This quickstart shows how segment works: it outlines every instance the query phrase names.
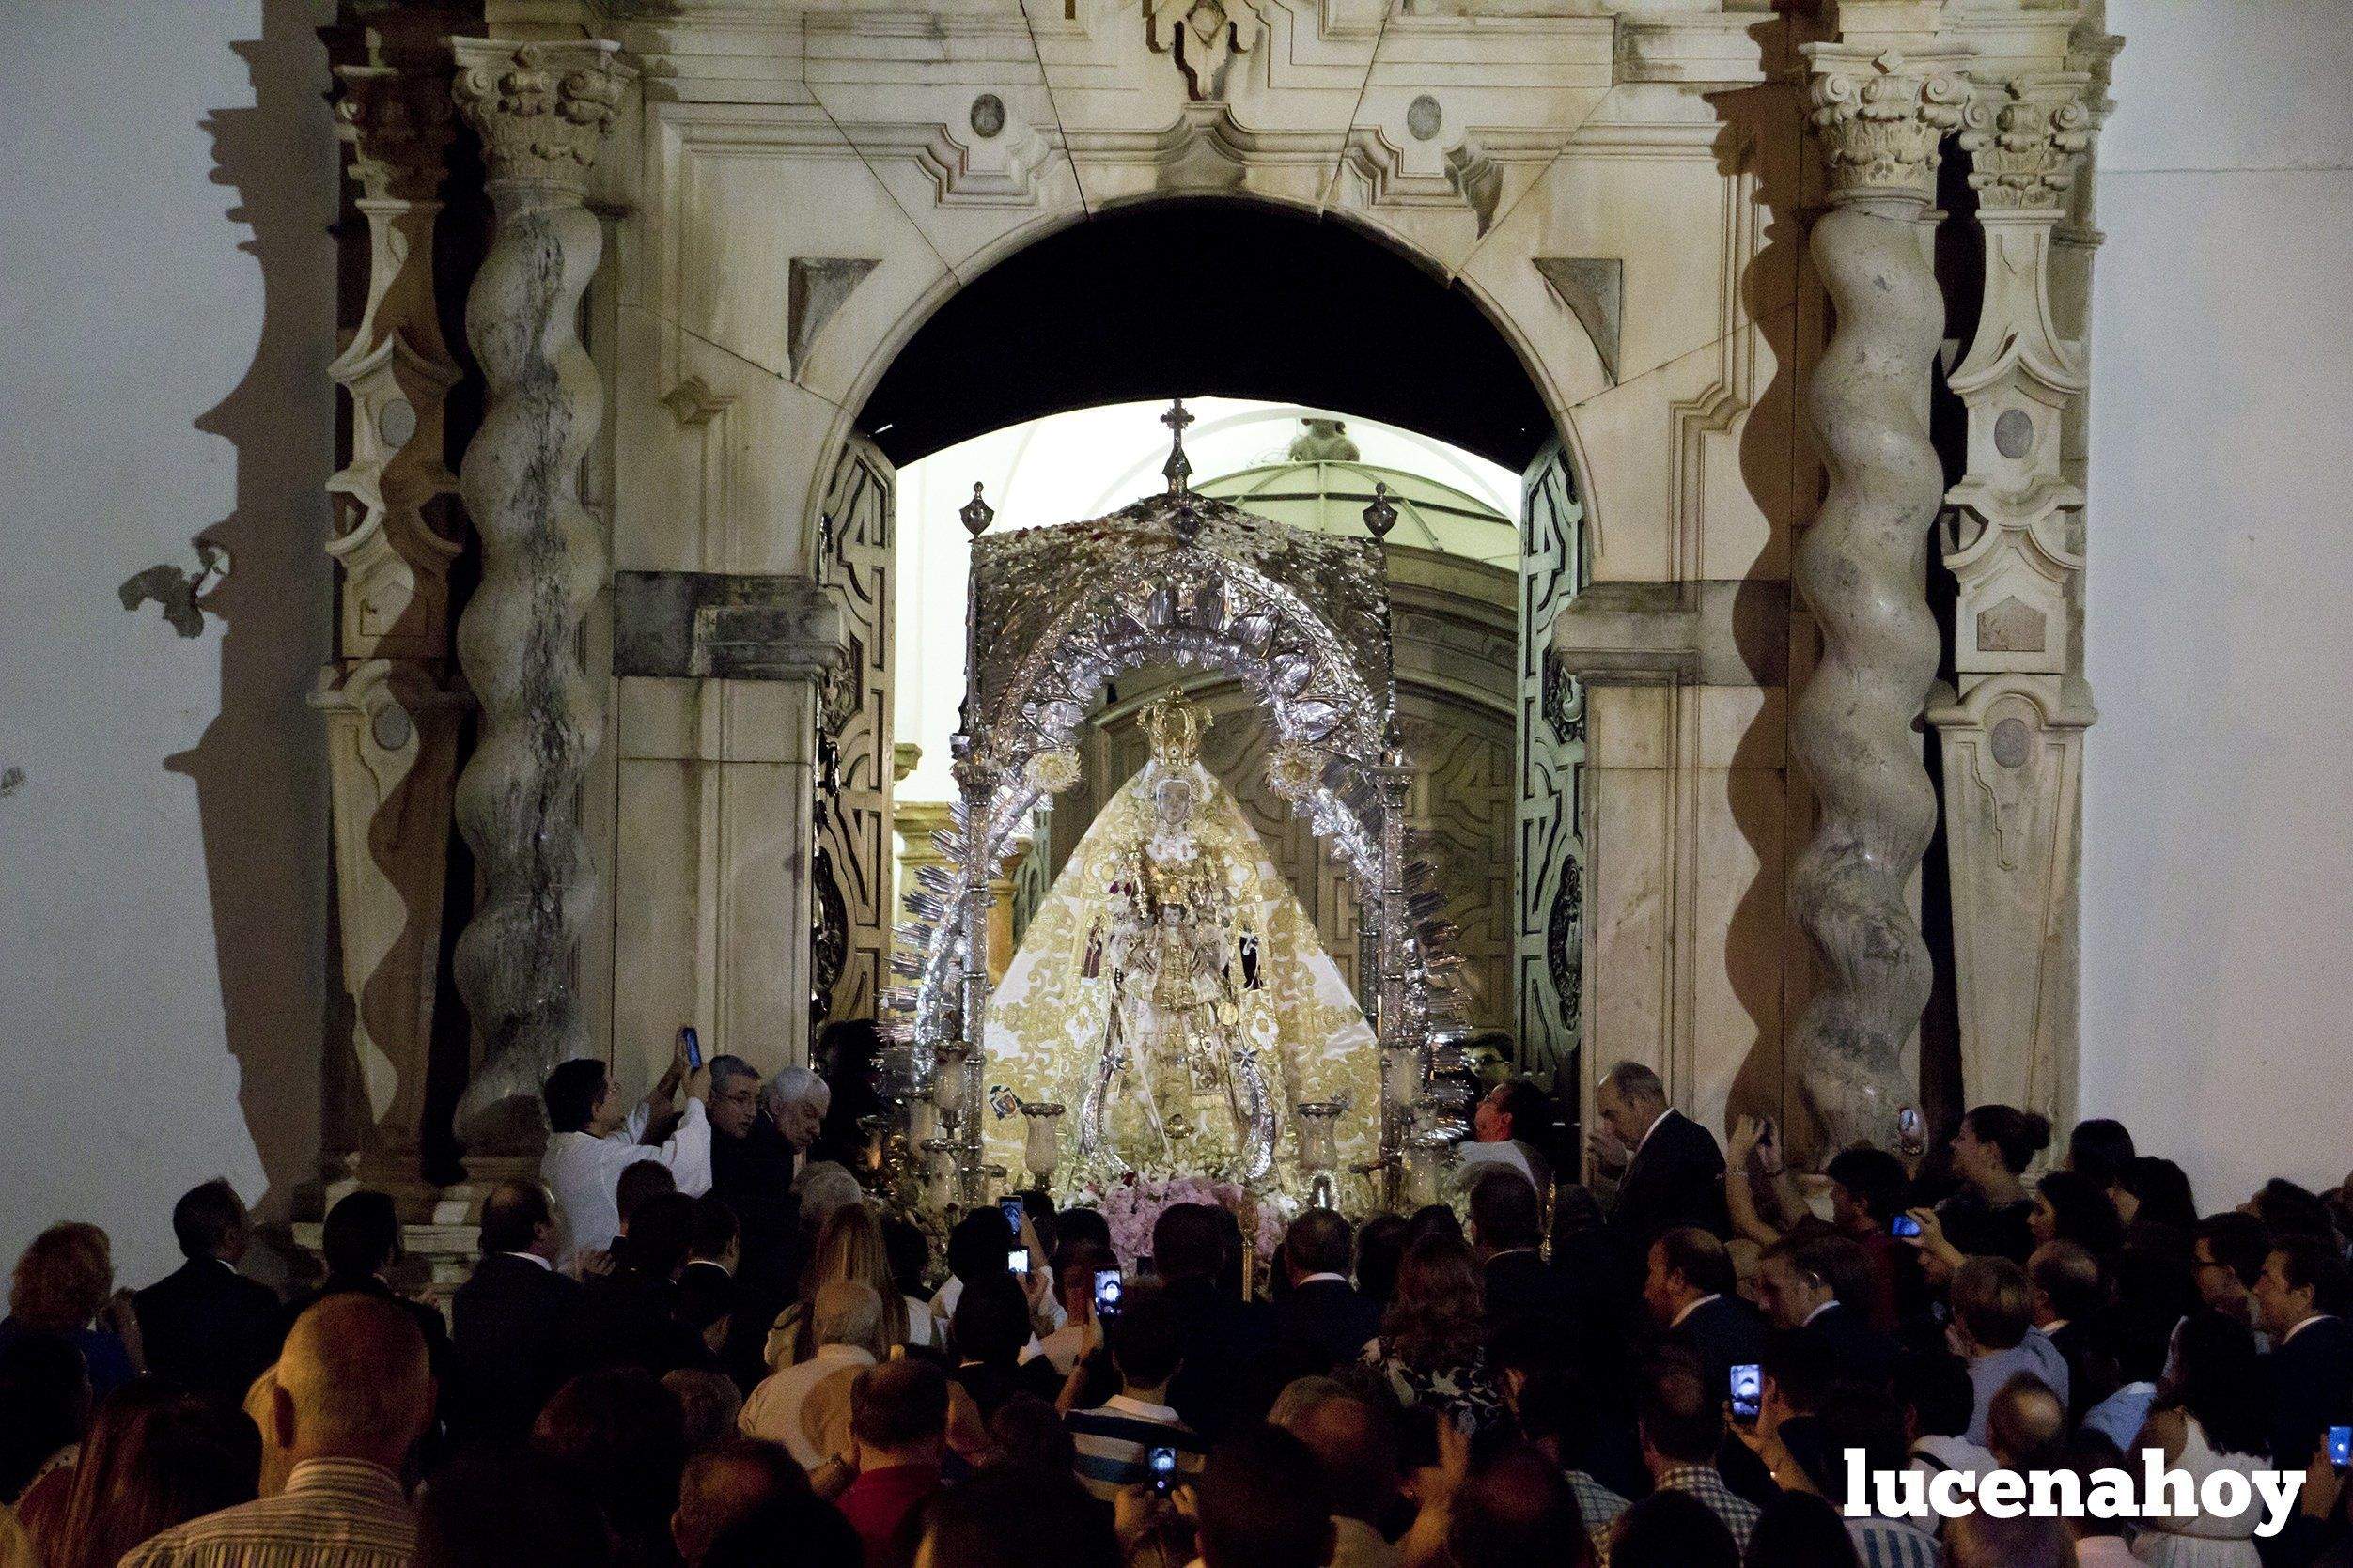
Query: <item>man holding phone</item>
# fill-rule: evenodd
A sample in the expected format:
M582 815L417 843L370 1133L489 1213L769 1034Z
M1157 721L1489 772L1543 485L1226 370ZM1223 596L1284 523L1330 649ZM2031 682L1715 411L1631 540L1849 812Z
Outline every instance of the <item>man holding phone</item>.
M1181 1363L1182 1334L1176 1306L1161 1289L1140 1287L1126 1294L1121 1313L1105 1327L1109 1355L1120 1377L1120 1392L1099 1406L1071 1411L1066 1419L1077 1453L1075 1469L1080 1480L1099 1497L1114 1501L1127 1486L1152 1483L1150 1457L1155 1449L1173 1450L1176 1473L1181 1478L1199 1471L1208 1446L1168 1403L1168 1389ZM1075 1366L1066 1386L1066 1400L1075 1398L1099 1349Z
M1083 1237L1065 1244L1053 1262L1054 1289L1067 1322L1040 1341L1041 1352L1059 1374L1067 1377L1087 1349L1100 1343L1102 1316L1097 1312L1099 1278L1107 1271L1117 1279L1116 1261L1110 1250Z
M570 1265L584 1251L608 1250L620 1228L616 1194L621 1170L639 1161L657 1161L671 1170L678 1192L700 1197L711 1185L711 1128L706 1109L710 1079L709 1066L689 1067L686 1031L680 1031L669 1068L635 1108L624 1110L616 1082L605 1062L582 1058L561 1063L550 1074L542 1092L552 1130L540 1174L557 1200L561 1235L558 1258ZM686 1097L685 1112L665 1142L646 1145L638 1141L657 1110L666 1111L682 1083Z

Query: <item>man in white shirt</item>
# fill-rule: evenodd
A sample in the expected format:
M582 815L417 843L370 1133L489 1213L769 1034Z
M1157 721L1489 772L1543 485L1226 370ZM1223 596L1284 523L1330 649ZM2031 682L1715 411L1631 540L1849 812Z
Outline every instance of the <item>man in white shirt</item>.
M615 1193L621 1170L639 1161L657 1161L670 1170L678 1191L698 1197L711 1188L711 1130L705 1105L710 1089L708 1065L687 1072L682 1039L671 1067L636 1109L622 1113L618 1090L606 1063L583 1058L558 1064L542 1090L552 1130L540 1172L557 1200L561 1234L558 1257L569 1266L584 1251L607 1250L621 1228ZM649 1145L639 1141L657 1109L666 1110L682 1079L687 1098L684 1113L666 1142Z
M804 1468L812 1471L846 1452L849 1437L849 1387L859 1371L876 1365L881 1338L881 1304L878 1294L865 1283L839 1279L820 1288L813 1304L813 1331L818 1346L810 1359L783 1367L760 1382L744 1405L738 1424L746 1436L781 1443Z

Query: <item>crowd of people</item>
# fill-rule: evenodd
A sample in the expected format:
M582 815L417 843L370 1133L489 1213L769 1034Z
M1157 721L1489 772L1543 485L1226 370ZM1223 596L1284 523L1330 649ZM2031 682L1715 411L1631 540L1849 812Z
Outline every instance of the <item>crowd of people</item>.
M550 1077L544 1179L497 1183L480 1203L480 1261L444 1313L391 1285L401 1234L389 1196L353 1191L326 1215L323 1281L290 1301L240 1273L250 1227L236 1192L217 1180L184 1194L171 1214L185 1266L140 1291L117 1293L105 1234L82 1223L44 1231L16 1262L0 1360L0 1568L450 1568L530 1563L849 1568L2275 1568L2353 1563L2334 1429L2353 1422L2352 1195L2274 1182L2201 1211L2182 1171L2108 1120L2080 1124L2054 1158L2040 1117L1987 1104L1918 1156L1850 1148L1812 1176L1787 1170L1772 1125L1742 1119L1724 1141L1670 1107L1655 1074L1621 1063L1597 1088L1591 1186L1557 1181L1549 1097L1510 1080L1480 1102L1457 1202L1352 1222L1331 1209L1300 1211L1271 1261L1250 1257L1235 1214L1188 1203L1160 1213L1147 1259L1120 1260L1103 1215L1029 1191L959 1216L943 1239L866 1195L864 1115L814 1074L680 1059L642 1106L625 1110L602 1063L569 1063ZM2278 1467L2306 1477L2288 1527L2258 1541L2255 1509L2148 1520L1887 1516L1859 1472L2101 1471L2148 1448L2191 1477Z

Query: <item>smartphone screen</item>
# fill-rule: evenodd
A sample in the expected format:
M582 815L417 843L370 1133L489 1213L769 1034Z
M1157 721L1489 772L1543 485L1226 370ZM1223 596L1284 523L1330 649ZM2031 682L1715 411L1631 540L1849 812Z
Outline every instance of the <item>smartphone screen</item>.
M1014 1234L1019 1235L1025 1218L1025 1207L1020 1197L1008 1196L999 1200L999 1206Z
M699 1070L704 1064L698 1032L694 1026L690 1025L682 1028L680 1032L684 1047L689 1071Z
M1009 1250L1007 1265L1011 1272L1021 1275L1026 1275L1031 1271L1029 1249L1024 1248L1014 1248Z
M1729 1395L1732 1416L1736 1421L1746 1423L1757 1420L1761 1407L1761 1369L1759 1363L1744 1363L1731 1366L1729 1375Z
M2340 1470L2353 1465L2353 1426L2338 1425L2329 1428L2327 1435L2327 1449L2331 1465Z
M1890 1220L1890 1234L1900 1239L1916 1239L1922 1235L1923 1229L1919 1221L1907 1215L1899 1214Z
M1117 1316L1124 1293L1124 1281L1120 1270L1116 1268L1097 1269L1094 1278L1094 1310L1099 1317Z
M1176 1452L1172 1447L1160 1447L1149 1450L1147 1462L1153 1491L1163 1494L1172 1490L1176 1471Z

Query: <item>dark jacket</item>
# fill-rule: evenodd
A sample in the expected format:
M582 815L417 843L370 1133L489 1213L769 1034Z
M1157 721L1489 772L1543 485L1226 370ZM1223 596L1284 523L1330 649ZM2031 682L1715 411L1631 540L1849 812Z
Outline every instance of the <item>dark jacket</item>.
M1873 1328L1863 1312L1834 1300L1805 1327L1805 1331L1826 1342L1841 1378L1876 1385L1890 1376L1897 1347L1893 1340Z
M519 1439L527 1435L539 1409L575 1369L575 1320L583 1295L578 1282L513 1253L485 1256L452 1301L452 1379L444 1395L444 1413L454 1436Z
M1608 1219L1632 1272L1639 1272L1651 1242L1665 1230L1683 1225L1700 1226L1722 1237L1730 1230L1721 1186L1725 1165L1714 1137L1696 1122L1671 1108L1643 1141L1618 1186Z
M1327 1279L1302 1282L1272 1304L1272 1381L1278 1387L1298 1377L1329 1374L1334 1366L1357 1360L1364 1346L1379 1330L1380 1309L1344 1279Z
M2267 1358L2271 1386L2273 1463L2283 1470L2306 1467L2329 1425L2353 1424L2353 1326L2331 1314L2314 1321L2272 1350Z
M293 1298L282 1311L270 1358L273 1363L295 1320L311 1306L331 1296L341 1294L362 1294L395 1303L411 1315L425 1341L432 1372L438 1383L445 1384L448 1378L449 1338L445 1320L438 1309L399 1294L375 1275L354 1277L331 1275L317 1289Z
M1266 1308L1229 1294L1206 1278L1169 1281L1165 1291L1183 1327L1182 1362L1170 1387L1169 1402L1187 1424L1208 1441L1261 1418L1270 1394L1254 1372L1265 1366L1272 1338Z
M277 1346L280 1301L269 1288L242 1275L221 1259L209 1256L192 1259L179 1269L133 1296L148 1370L175 1381L226 1408L240 1407L252 1382L273 1361Z
M1729 1398L1729 1374L1732 1366L1760 1363L1767 1331L1762 1318L1746 1301L1731 1296L1721 1296L1693 1307L1681 1324L1668 1330L1663 1342L1688 1349L1700 1362L1704 1387L1712 1397Z

